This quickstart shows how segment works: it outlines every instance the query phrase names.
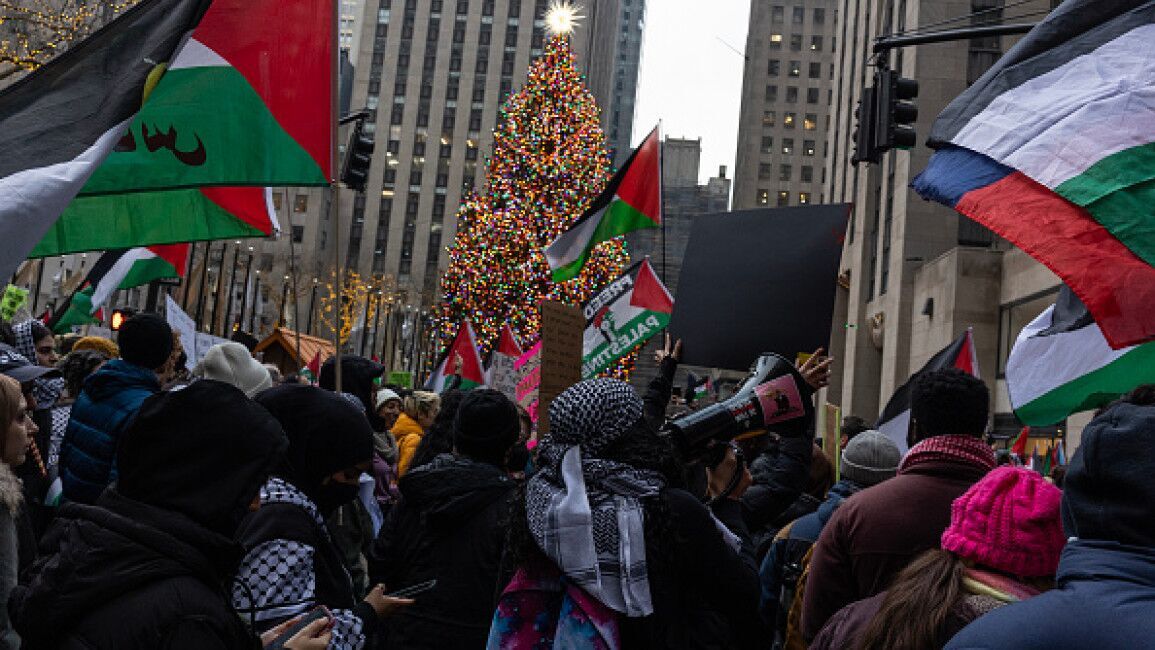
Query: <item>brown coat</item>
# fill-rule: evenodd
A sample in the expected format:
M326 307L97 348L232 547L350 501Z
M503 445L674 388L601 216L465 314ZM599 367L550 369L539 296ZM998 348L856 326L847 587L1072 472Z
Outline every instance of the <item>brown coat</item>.
M949 523L951 503L987 473L986 468L957 461L938 460L918 463L899 472L898 476L855 494L844 502L824 529L814 549L802 610L802 634L806 643L812 641L830 617L846 605L884 591L894 577L916 556L929 549L939 547L941 535Z

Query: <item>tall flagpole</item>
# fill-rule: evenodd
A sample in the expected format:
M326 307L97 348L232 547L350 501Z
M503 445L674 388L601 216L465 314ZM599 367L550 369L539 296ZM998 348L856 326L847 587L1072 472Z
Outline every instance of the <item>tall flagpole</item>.
M338 206L339 188L337 176L338 163L339 81L339 14L340 0L332 0L331 51L331 76L330 93L331 115L330 170L330 213L333 230L333 255L336 280L336 312L334 316L334 350L335 391L342 392L342 366L340 334L341 330L340 322L344 279L340 249L341 233L339 223L339 211Z

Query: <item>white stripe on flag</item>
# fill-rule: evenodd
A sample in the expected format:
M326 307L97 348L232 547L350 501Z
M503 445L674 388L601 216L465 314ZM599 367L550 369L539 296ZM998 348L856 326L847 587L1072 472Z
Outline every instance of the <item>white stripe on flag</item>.
M195 39L191 37L181 49L178 55L168 69L172 70L199 67L231 67L228 61L213 50Z
M1009 90L996 98L952 139L953 143L988 155L1051 188L1080 174L1097 161L1119 151L1155 141L1155 59L1149 51L1155 41L1155 25L1142 25L1063 65Z
M102 306L103 306L127 275L134 264L138 261L155 257L155 253L146 248L131 248L123 254L101 279L93 291L91 301L93 314Z
M548 246L544 250L545 257L551 269L555 270L570 264L579 259L582 255L602 220L606 215L606 211L613 201L618 200L617 196L603 209L576 227L564 232Z
M8 278L45 235L118 142L132 118L114 126L99 137L96 142L72 160L43 167L23 170L0 179L0 243L0 277Z
M908 449L907 438L911 413L909 408L890 420L886 422L879 424L878 430L889 439L896 444L901 453L905 454Z

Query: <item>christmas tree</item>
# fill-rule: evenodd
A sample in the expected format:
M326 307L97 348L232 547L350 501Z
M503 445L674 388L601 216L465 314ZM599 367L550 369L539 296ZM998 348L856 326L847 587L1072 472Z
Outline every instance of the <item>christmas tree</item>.
M496 343L502 327L507 321L523 345L538 338L540 324L539 303L545 298L578 305L621 273L628 258L622 238L599 244L579 276L564 283L553 283L542 250L575 221L604 187L610 175L610 163L599 122L599 109L575 67L575 58L565 32L548 39L543 55L532 64L526 85L502 107L487 171L485 192L466 198L458 213L458 232L449 252L450 264L440 283L444 299L438 314L442 347L449 345L461 321L469 319L485 352ZM624 365L614 373L623 375Z

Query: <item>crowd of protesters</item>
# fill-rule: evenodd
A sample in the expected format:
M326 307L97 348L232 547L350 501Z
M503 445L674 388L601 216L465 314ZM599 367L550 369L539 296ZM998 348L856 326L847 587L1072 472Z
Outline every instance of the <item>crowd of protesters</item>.
M657 355L658 373L643 395L614 378L580 381L553 399L539 423L500 391L451 387L440 394L383 384L384 365L355 355L324 363L315 386L260 362L240 341L217 344L193 366L165 320L147 312L129 318L113 340L95 337L58 339L37 320L0 326L0 597L0 649L425 648L431 649L684 648L900 650L1006 648L1155 648L1155 386L1140 386L1095 415L1059 486L1032 470L1001 463L987 437L991 398L984 382L955 369L919 374L912 382L908 439L895 442L854 416L845 418L834 450L816 446L813 395L826 384L830 363L819 356L778 373L799 393L803 406L750 439L690 441L685 432L704 411L671 399L681 345L667 342ZM752 391L761 375L738 387L735 401Z

